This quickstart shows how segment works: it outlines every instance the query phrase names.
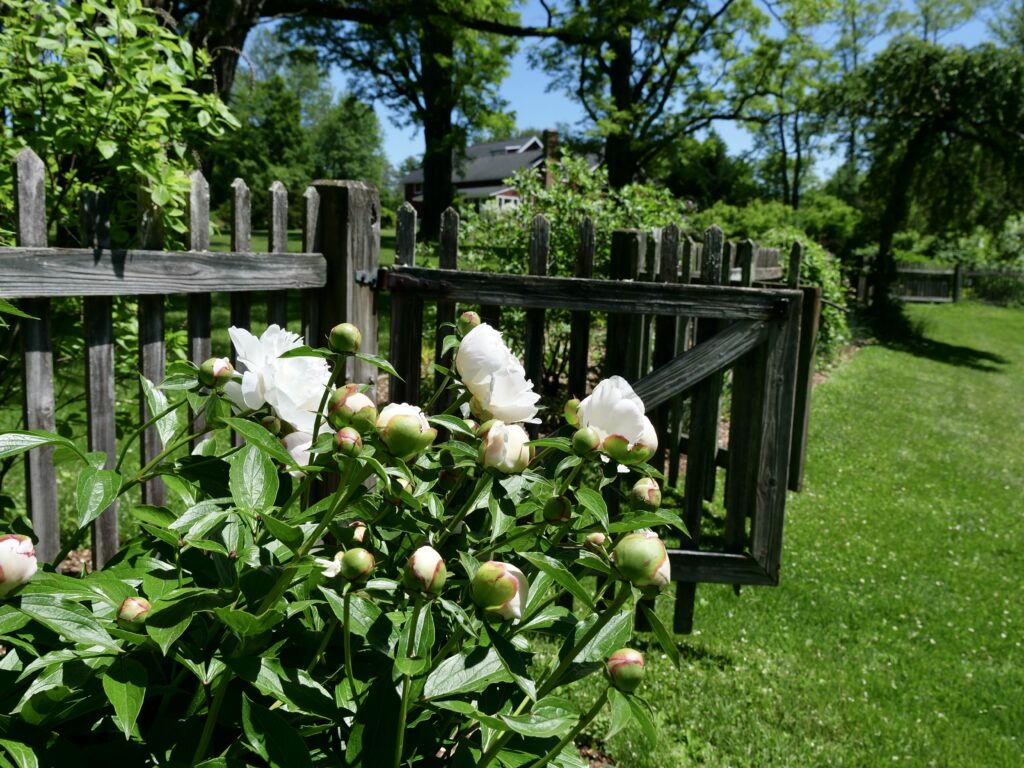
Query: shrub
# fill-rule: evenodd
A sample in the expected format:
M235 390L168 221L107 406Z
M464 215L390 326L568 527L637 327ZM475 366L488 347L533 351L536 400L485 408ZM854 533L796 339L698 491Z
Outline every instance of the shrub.
M301 347L298 337L272 328L260 339L231 329L246 374L236 375L223 358L200 367L173 362L165 381L148 391L164 451L141 470L90 452L57 434L16 432L0 435L0 459L49 443L77 457L79 537L103 509L141 483L161 478L169 490L168 506L129 505L142 530L101 571L72 578L47 567L36 573L25 519L0 543L0 752L18 764L42 754L48 764L97 764L112 757L127 765L399 765L423 763L463 766L544 762L582 767L571 741L609 703L616 729L635 716L650 730L647 706L634 691L642 676L642 658L627 649L638 597L654 593L670 578L664 544L645 528L679 520L657 509L648 479L643 483L643 502L611 523L599 487L619 488L618 462L598 460L608 452L629 463L633 477L647 478L648 424L621 380L608 382L574 413L589 440L570 440L571 427L528 444L523 426L490 420L481 427L450 412L429 418L415 406L390 404L377 413L371 400L350 385L328 399L349 354ZM498 414L529 421L537 413L521 367L499 340L479 326L444 345L456 349L455 407L468 402L479 420ZM566 683L603 671L609 658L608 681L594 708L582 714L560 691ZM617 418L645 423L626 451ZM333 335L346 350L358 343L352 328ZM564 513L546 521L543 511L556 496ZM669 635L650 614L667 651L676 652ZM186 406L205 417L205 428L185 417ZM573 595L577 609L562 607L564 595ZM359 355L387 370L386 361Z

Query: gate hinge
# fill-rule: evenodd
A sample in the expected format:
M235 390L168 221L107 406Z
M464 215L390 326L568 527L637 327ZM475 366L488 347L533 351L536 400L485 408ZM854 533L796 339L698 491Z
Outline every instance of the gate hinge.
M377 288L378 278L377 272L372 272L360 270L357 270L355 274L355 283L361 285L365 285L373 288Z

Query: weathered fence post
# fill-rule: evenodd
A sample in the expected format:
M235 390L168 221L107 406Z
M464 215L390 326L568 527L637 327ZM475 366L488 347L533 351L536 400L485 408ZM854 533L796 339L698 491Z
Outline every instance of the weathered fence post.
M391 361L402 378L390 377L390 398L391 402L419 403L422 355L423 313L423 300L417 295L405 292L390 293L391 299L390 351ZM415 266L416 232L417 211L406 201L398 210L396 225L396 247L395 266Z
M232 183L232 215L231 250L237 252L251 252L251 192L243 179L237 177ZM230 297L230 321L232 326L247 330L251 329L251 294L246 292L231 292ZM232 344L231 361L240 372L244 370L244 365L239 364Z
M442 213L438 247L438 269L457 269L458 257L460 217L454 208L449 207ZM445 324L453 324L456 319L456 302L447 300L438 300L436 304L435 345L434 364L450 368L453 363L451 355L443 355L443 342L446 335L454 331L450 328L441 327ZM448 392L443 392L435 400L438 412L443 411L451 401ZM435 370L434 383L435 389L444 386L445 374Z
M310 186L304 191L305 209L303 223L303 250L306 254L319 252L318 234L319 194L314 187ZM303 294L303 336L307 345L314 347L320 346L325 341L317 338L320 320L319 289L304 289Z
M380 208L377 188L364 182L320 180L312 184L319 197L316 241L327 262L327 283L319 293L320 313L318 339L326 341L332 327L343 320L353 323L362 331L362 352L376 354L378 350L378 324L373 287L379 266L380 240ZM353 357L349 359L346 372L348 381L368 386L368 397L377 400L377 367Z
M21 309L36 319L22 319L23 353L24 422L26 429L55 431L55 411L53 385L53 359L50 335L50 303L48 298L22 300ZM59 552L59 523L57 515L56 474L52 462L53 446L45 446L28 452L25 457L27 506L38 541L35 546L39 560L49 561ZM25 148L16 156L14 168L15 201L17 226L16 244L25 247L46 247L48 243L45 198L45 170L43 162L30 148Z
M635 314L609 313L607 322L606 355L605 361L606 375L620 375L632 384L639 378L642 355L641 344L642 326L641 317ZM611 280L636 280L640 265L646 257L646 234L639 230L615 230L612 237L610 276Z
M543 382L543 361L545 337L545 319L546 313L544 309L531 309L526 311L524 367L527 379L532 381L535 390L541 391ZM548 269L550 225L544 215L536 215L532 222L529 246L529 275L546 276ZM532 424L527 426L531 438L536 438L539 426Z
M655 320L655 340L653 356L653 365L656 369L671 361L678 353L678 327L677 318L672 316L657 316ZM680 229L674 224L670 224L661 231L659 282L677 283L680 257ZM678 434L672 435L669 429L671 411L673 403L670 401L659 406L651 418L659 438L659 450L652 460L659 471L665 471L665 464L673 438L678 443Z
M210 293L195 293L189 295L187 305L188 338L190 359L195 365L200 365L212 355L211 326L212 301ZM209 186L202 173L196 169L191 175L191 186L189 198L189 250L202 252L209 251ZM199 432L205 428L205 418L200 414L195 420L194 431ZM203 440L194 440L189 442L193 447ZM159 385L161 381L154 381Z
M86 350L86 385L89 451L103 451L106 455L105 469L113 469L116 461L115 389L112 298L108 296L84 298L83 304ZM87 191L82 194L82 211L83 245L97 249L110 248L109 231L109 209L107 197L95 192ZM116 501L101 513L92 526L93 543L92 552L93 568L100 569L117 552L119 545L117 506Z
M799 491L802 487L807 448L810 409L822 299L822 288L818 286L799 286L803 294L801 315L796 387L794 399L793 431L788 480L790 490ZM792 247L790 270L798 272L804 253L803 245L796 241Z
M140 371L143 376L155 384L163 382L165 370L165 313L163 295L143 295L139 297L138 312ZM148 193L140 188L139 199L139 247L148 250L163 250L164 238L159 209L151 200ZM140 441L140 465L145 466L161 452L162 446L157 426L153 425L145 430ZM159 506L166 504L166 488L162 480L158 477L143 483L142 494L144 503ZM150 418L144 392L139 389L140 419L142 424Z
M590 312L575 311L571 313L570 328L569 373L569 393L571 397L584 398L587 393L587 378L589 366L590 326ZM593 267L596 245L594 223L589 217L584 217L577 225L577 247L574 276L578 278L591 278L593 274Z
M671 401L666 432L671 437L668 446L668 485L675 488L679 481L680 447L684 408L684 398L678 397ZM685 284L692 282L695 262L698 249L693 240L687 236L683 243L678 273L678 281ZM675 355L689 348L692 321L688 318L682 315L676 319L676 338Z
M960 302L963 286L964 273L962 261L957 260L954 270L952 293L952 302Z
M286 253L288 249L288 192L282 182L275 180L269 188L270 204L270 216L268 232L268 251L274 253ZM267 325L276 324L283 329L287 329L288 317L288 294L286 290L267 292Z

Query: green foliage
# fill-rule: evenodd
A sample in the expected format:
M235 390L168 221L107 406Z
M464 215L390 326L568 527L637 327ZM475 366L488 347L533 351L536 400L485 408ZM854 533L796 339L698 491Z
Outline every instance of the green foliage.
M194 161L190 152L222 134L236 122L217 96L200 92L209 58L162 25L158 16L136 0L115 0L108 2L53 3L42 0L12 0L6 2L0 40L0 96L5 118L0 124L0 218L8 222L12 214L11 164L15 154L24 147L32 147L47 166L49 220L70 238L78 232L78 192L87 189L105 190L112 198L112 238L123 245L135 229L137 189L148 189L171 234L185 231L184 210Z
M0 747L12 755L46 755L46 763L97 763L112 756L130 765L405 765L456 752L465 765L484 766L556 758L559 766L583 768L571 740L592 719L564 697L564 685L600 672L605 659L629 640L640 593L619 577L612 561L581 546L589 532L608 531L607 508L597 487L619 488L620 474L593 455L581 463L563 435L541 441L527 471L505 475L486 468L482 441L460 417L441 418L453 437L402 461L388 451L394 439L382 410L378 429L365 429L361 453L351 457L332 452L334 434L313 435L307 456L260 426L269 405L255 412L230 406L224 394L200 388L195 365L170 364L165 382L145 386L164 450L142 469L119 455L112 470L101 469L106 459L61 436L17 431L0 435L0 461L48 444L57 446L80 471L74 546L88 531L89 519L116 497L140 529L102 570L72 578L45 566L18 590L0 600ZM529 590L507 576L502 588L516 590L515 620L496 621L506 606L473 600L488 583L469 585L484 560L519 565L529 582ZM405 573L425 544L436 549L450 574L434 595L422 592ZM547 498L557 493L589 498L567 522L548 526L540 513ZM132 503L131 489L160 476L170 491L164 508ZM303 347L297 355L270 361L314 372L322 357L341 367L345 357ZM334 552L355 550L373 570L349 582L338 576ZM617 730L632 718L651 733L649 706L633 694L618 707ZM188 408L207 417L200 448L190 454ZM639 527L637 513L624 507L617 527ZM322 498L313 492L316 479L329 479L335 489ZM292 395L312 382L286 375ZM469 399L462 385L451 385L456 405ZM575 611L561 606L566 592L578 597ZM263 375L255 363L246 375Z

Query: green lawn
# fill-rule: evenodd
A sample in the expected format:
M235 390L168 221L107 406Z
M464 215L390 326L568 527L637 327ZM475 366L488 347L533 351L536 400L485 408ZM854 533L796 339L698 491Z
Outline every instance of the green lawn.
M729 587L700 586L694 635L683 639L684 669L676 671L653 642L648 646L649 674L643 692L657 707L658 747L650 750L636 727L603 745L620 766L965 766L1017 768L1024 762L1024 524L1024 311L965 304L911 308L911 318L922 325L923 339L897 347L873 346L862 349L815 390L805 491L789 496L781 586L745 589L737 598ZM589 737L600 741L609 721L592 726ZM659 607L668 618L668 599Z

